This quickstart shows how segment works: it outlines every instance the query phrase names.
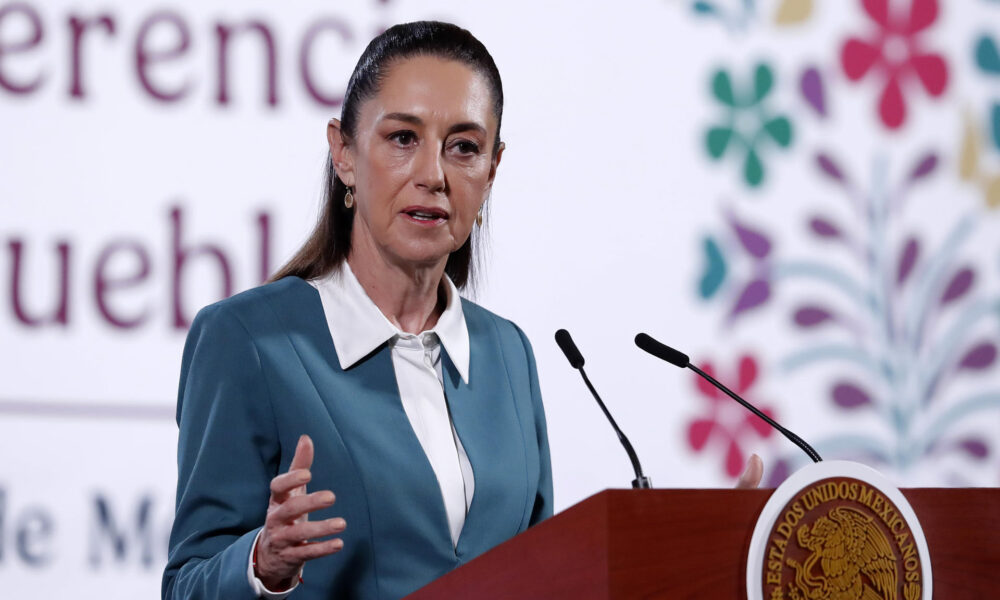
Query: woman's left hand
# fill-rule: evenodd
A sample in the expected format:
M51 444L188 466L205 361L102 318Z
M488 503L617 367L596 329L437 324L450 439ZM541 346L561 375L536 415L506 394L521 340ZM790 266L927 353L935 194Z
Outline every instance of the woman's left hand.
M743 472L739 477L735 486L736 489L754 489L758 487L762 478L763 472L763 463L760 457L753 453L748 460L745 468Z

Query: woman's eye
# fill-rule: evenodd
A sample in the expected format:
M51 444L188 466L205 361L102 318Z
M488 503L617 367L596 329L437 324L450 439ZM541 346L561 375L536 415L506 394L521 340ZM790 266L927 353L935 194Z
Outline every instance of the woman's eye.
M390 134L389 139L402 146L408 146L414 143L417 139L413 131L398 131Z
M465 140L461 140L453 144L453 148L461 154L479 154L479 148L478 144L470 141Z

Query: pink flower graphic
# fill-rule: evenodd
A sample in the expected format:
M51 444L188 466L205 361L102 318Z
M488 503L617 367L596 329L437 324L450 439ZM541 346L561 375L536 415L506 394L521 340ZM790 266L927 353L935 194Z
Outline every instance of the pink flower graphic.
M701 377L695 376L698 393L708 403L708 414L689 423L688 430L688 441L691 448L697 452L705 451L711 438L717 440L716 446L725 448L724 466L727 474L732 477L738 476L744 467L746 456L741 443L746 437L755 435L761 438L769 438L774 430L763 421L737 404ZM739 358L737 378L734 387L730 378L719 379L726 385L734 388L738 394L754 402L749 393L758 376L758 366L755 357L744 355ZM708 374L717 378L713 364L706 360L700 367ZM757 404L758 408L770 417L774 418L774 410L768 406Z
M851 81L858 81L874 70L884 82L878 108L881 120L889 129L898 129L906 120L906 102L903 91L904 83L915 74L927 92L933 97L941 96L947 86L948 72L946 62L940 54L926 51L921 46L918 34L931 26L938 17L938 0L911 0L908 15L890 14L889 0L862 0L864 10L878 27L878 31L869 39L851 37L844 44L841 54L841 62L844 72Z

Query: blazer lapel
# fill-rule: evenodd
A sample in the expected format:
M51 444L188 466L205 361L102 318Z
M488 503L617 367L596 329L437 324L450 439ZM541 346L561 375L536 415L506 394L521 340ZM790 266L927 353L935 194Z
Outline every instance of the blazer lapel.
M461 560L468 560L518 533L528 499L527 468L524 439L498 340L483 324L472 319L467 311L471 349L469 384L465 383L447 353L443 353L443 369L445 394L456 430L469 458L475 480L475 489L471 505L455 551Z

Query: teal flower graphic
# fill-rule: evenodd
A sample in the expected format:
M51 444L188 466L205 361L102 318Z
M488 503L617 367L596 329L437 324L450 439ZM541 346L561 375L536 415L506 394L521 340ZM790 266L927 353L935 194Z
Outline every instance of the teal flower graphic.
M793 130L791 121L785 115L772 115L768 109L765 101L774 84L772 70L765 64L758 64L754 70L752 87L740 94L735 93L728 71L721 69L714 74L711 87L714 98L726 108L726 115L723 123L708 129L705 140L707 150L712 159L719 160L728 152L741 152L743 162L743 177L748 186L757 187L763 182L765 175L765 166L762 159L762 153L767 146L766 141L771 140L781 148L788 148L792 142Z
M983 34L978 40L975 47L975 57L977 66L982 73L994 77L1000 76L1000 51L994 38ZM996 99L991 109L990 114L992 140L997 149L1000 150L1000 99Z

